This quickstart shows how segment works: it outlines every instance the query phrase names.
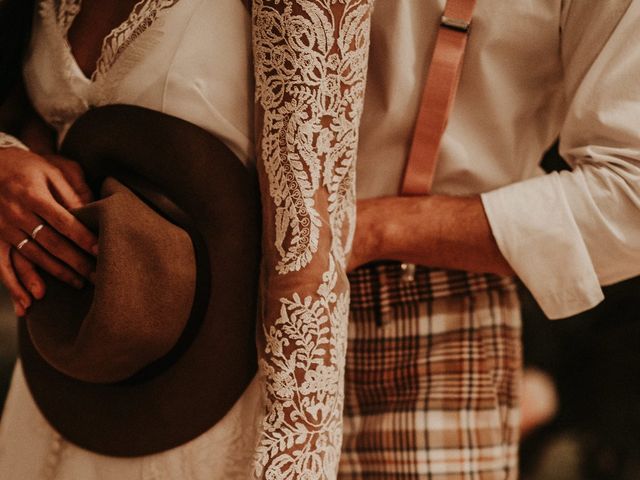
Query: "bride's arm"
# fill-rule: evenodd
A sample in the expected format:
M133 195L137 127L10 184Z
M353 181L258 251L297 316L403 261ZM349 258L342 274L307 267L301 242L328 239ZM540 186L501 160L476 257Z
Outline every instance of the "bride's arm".
M253 8L254 56L256 75L257 144L264 216L263 256L262 334L260 368L266 382L266 414L256 456L255 473L258 478L283 479L336 477L342 436L343 385L349 294L345 268L355 225L354 176L359 122L363 103L369 38L369 22L372 0L255 0Z

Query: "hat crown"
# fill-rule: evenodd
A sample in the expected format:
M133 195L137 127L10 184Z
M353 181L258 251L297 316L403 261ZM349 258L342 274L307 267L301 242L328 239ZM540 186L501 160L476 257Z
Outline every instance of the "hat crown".
M99 254L96 266L96 284L83 297L85 315L51 315L49 301L37 302L27 321L27 325L35 347L43 358L59 371L75 379L96 383L110 383L127 379L149 364L168 353L178 340L189 318L194 298L196 267L192 242L187 232L167 220L153 210L117 180L108 177L102 186L101 199L75 211L75 215L88 227L99 233ZM52 300L58 302L60 294L55 292Z

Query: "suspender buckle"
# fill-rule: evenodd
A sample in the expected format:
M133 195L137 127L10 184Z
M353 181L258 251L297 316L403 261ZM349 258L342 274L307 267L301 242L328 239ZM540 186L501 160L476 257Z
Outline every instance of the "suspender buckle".
M441 26L447 28L457 31L465 33L469 32L471 22L463 19L448 17L444 15L441 18Z

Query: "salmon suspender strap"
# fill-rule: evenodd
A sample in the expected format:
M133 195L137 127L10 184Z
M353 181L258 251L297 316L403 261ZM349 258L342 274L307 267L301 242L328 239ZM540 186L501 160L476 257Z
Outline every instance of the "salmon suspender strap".
M474 8L477 0L448 0L442 17L434 51L426 82L416 123L409 157L407 161L399 195L424 195L429 193L432 185L442 137L446 128L449 116L457 91Z

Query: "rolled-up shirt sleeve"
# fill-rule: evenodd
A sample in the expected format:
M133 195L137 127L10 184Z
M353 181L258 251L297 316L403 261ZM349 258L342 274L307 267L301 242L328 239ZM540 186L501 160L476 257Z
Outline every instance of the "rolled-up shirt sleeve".
M559 318L578 313L594 306L604 298L601 287L640 274L640 1L607 3L607 15L619 14L610 32L606 36L587 33L591 23L598 29L598 8L587 8L587 2L574 2L575 8L569 7L562 33L562 52L564 67L564 83L567 112L560 134L560 154L573 168L571 172L554 173L517 183L483 194L482 199L491 228L501 252L550 318Z

